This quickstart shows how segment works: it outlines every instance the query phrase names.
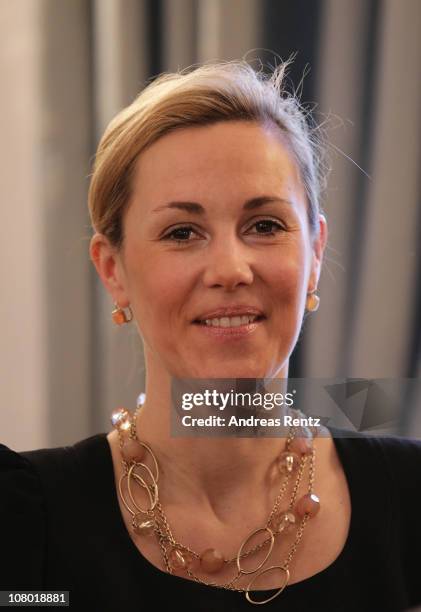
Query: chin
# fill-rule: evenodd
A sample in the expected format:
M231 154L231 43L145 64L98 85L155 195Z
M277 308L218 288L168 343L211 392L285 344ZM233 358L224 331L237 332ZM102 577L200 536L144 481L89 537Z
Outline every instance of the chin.
M249 367L216 365L208 368L203 368L198 371L196 370L195 374L190 376L192 377L204 379L229 379L252 378L264 378L268 375L262 369L250 366Z

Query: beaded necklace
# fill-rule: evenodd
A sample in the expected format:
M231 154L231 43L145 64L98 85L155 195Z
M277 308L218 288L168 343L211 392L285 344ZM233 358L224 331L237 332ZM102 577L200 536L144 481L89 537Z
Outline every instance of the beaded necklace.
M228 558L221 552L211 547L199 553L177 540L172 531L159 498L159 463L150 446L138 438L136 427L139 406L132 414L126 408L120 408L113 412L111 418L112 425L118 431L123 470L117 486L123 504L131 516L131 526L137 536L144 537L155 535L161 551L165 568L169 573L183 572L192 580L213 587L243 592L250 603L260 605L267 603L282 593L288 584L290 576L289 566L296 552L308 520L318 513L320 506L319 499L313 492L315 473L315 450L312 437L301 428L290 427L284 451L277 457L277 464L282 480L278 494L265 524L255 529L244 538L235 556ZM263 600L252 599L251 592L258 579L269 572L279 572L282 576L282 584L273 595ZM273 549L276 537L295 531L295 538L289 551L282 563L265 567ZM217 583L206 577L217 573L227 566L232 566L236 572L232 579L224 583ZM297 501L297 494L308 458L309 465L308 492ZM133 486L139 487L147 496L147 506L141 507L135 498ZM287 508L280 509L283 498L294 473L295 479ZM264 548L266 553L262 561L250 568L247 560ZM251 579L244 589L235 584L245 575L250 575ZM247 546L259 534L268 536L252 547Z

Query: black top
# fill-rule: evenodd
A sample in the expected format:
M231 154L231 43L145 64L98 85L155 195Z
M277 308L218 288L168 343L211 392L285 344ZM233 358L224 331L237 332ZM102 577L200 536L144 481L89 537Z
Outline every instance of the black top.
M111 451L104 432L80 441L71 446L16 453L0 443L0 590L18 589L33 590L70 590L70 610L89 610L101 612L139 612L176 606L186 611L204 612L253 610L242 594L207 586L161 571L144 558L131 539L120 512L115 484ZM335 437L335 444L349 485L352 509L349 534L343 549L337 558L328 568L305 580L288 586L282 594L264 606L264 610L343 612L367 611L374 612L402 611L421 604L421 441L391 437L370 437L360 434L353 438ZM259 592L259 597L272 595L274 591Z

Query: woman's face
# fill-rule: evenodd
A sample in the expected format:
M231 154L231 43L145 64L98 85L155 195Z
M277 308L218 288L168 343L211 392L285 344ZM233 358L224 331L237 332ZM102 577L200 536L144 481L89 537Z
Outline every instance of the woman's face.
M236 121L179 130L162 137L140 156L135 171L132 196L124 221L125 242L116 271L120 286L112 294L121 306L130 303L145 345L146 369L163 368L172 376L198 378L256 378L288 376L288 360L297 340L304 312L306 293L316 287L326 235L325 219L320 216L321 238L311 246L305 194L296 165L275 129L260 124ZM215 310L233 307L241 317L249 311L259 313L262 318L253 323L234 327L240 320L213 316ZM211 324L201 323L204 319L212 319Z

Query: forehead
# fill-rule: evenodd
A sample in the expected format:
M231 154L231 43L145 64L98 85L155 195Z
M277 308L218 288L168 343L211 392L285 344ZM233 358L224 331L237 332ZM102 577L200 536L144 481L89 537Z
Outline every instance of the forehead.
M283 197L295 195L299 197L303 196L303 190L297 166L282 136L276 127L253 122L239 121L221 122L207 126L196 126L179 129L162 137L141 154L137 162L133 182L133 196L142 200L145 206L152 206L158 201L180 197L210 198L223 190L228 198L235 194L240 198L257 195L256 190L282 190Z

